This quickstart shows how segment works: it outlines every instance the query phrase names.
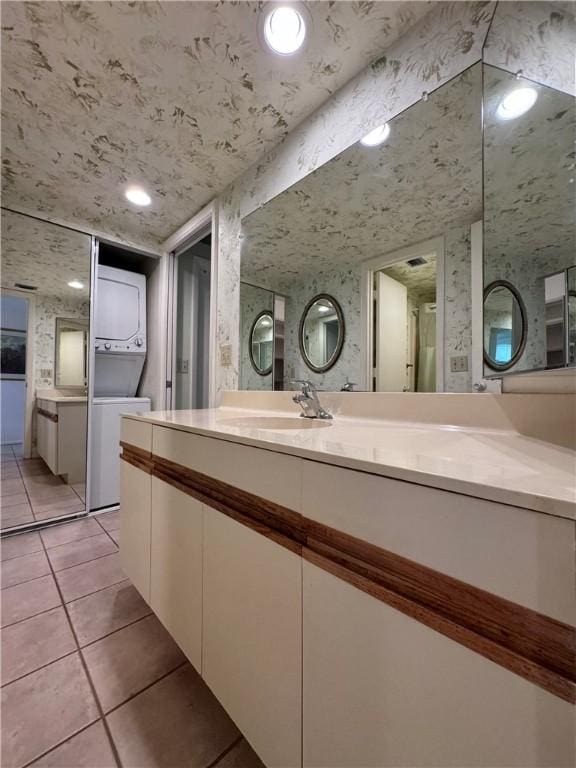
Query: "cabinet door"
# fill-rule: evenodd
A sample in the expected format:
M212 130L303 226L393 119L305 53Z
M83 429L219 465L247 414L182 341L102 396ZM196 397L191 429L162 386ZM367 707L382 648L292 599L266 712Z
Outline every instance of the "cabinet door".
M283 766L291 768L301 765L301 558L263 536L210 508L204 507L204 612L203 635L203 677L268 768Z
M120 501L121 509L120 514L121 526L120 551L122 565L127 575L145 600L150 603L150 547L151 525L151 475L133 466L125 461L121 461L121 497Z
M150 603L153 610L196 669L201 673L202 608L202 505L194 499L157 478L152 478L151 582Z
M573 708L567 703L304 560L303 581L303 716L304 766L311 768L385 768L389 766L483 766L561 766L574 765Z

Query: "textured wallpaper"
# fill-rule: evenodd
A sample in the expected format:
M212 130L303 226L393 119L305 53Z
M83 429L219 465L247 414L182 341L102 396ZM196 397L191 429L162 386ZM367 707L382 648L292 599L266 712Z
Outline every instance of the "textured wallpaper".
M36 296L35 304L34 357L34 389L48 389L54 387L55 347L55 326L57 317L89 319L89 301L82 299L74 299L66 297L42 296Z

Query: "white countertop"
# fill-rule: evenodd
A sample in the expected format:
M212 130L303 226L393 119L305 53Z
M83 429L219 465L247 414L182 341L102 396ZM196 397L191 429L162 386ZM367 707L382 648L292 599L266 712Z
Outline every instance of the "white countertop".
M54 395L38 395L36 400L44 400L61 404L83 403L87 403L87 396L76 396Z
M576 518L576 452L513 431L490 429L451 427L441 425L336 416L332 421L306 420L285 411L222 407L218 409L154 412L129 417L168 427L384 476L569 518Z

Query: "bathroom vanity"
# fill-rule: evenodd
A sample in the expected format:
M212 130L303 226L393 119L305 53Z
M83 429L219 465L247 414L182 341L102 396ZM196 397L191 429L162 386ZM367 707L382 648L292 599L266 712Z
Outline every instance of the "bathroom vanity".
M43 459L54 474L64 476L69 484L85 482L86 469L87 399L85 395L62 395L55 391L39 391L36 401L37 447L38 455Z
M226 393L222 409L158 413L124 417L122 427L121 556L128 575L267 766L566 766L574 764L575 638L575 529L574 448L569 426L575 409L573 396L322 395L324 405L335 414L332 421L302 419L286 393ZM529 398L539 397L540 408L530 408Z

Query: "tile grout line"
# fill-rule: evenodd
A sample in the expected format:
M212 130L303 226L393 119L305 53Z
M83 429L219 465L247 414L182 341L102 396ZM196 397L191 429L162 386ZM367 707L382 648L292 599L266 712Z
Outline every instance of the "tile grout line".
M58 570L54 569L54 573L61 573L69 570L73 568L81 566L110 556L118 553L119 551L117 547L116 551L111 552L91 558L87 560L76 563L77 564L67 566L63 568L59 568Z
M13 627L24 622L28 620L44 614L63 606L62 604L51 607L41 610L33 614L22 619L19 619L13 622L1 626L0 630L3 631L11 627Z
M123 578L118 581L112 583L88 593L75 597L72 599L64 602L65 606L66 604L75 602L78 600L85 598L109 588L110 587L115 586L127 580L126 578ZM56 578L57 586L59 587L58 583ZM65 570L70 570L69 568ZM60 571L56 573L61 573Z
M101 722L101 717L71 734L61 741L52 747L33 759L20 767L23 768L28 768L33 765L36 761L41 759L48 755L52 751L60 747L68 741L82 733L90 728L95 725Z
M97 694L95 686L90 674L79 644L78 639L59 585L54 571L50 562L49 562L53 577L56 583L56 587L58 591L63 604L64 611L76 646L78 655L90 688L98 711L111 747L112 752L118 768L122 768L122 763L120 759L116 745L113 739L104 715L103 708ZM47 549L42 541L46 557L49 561Z
M84 537L80 539L77 539L59 544L50 547L46 547L47 551L50 551L81 542L98 537L104 535L101 533L97 533L89 536Z
M129 627L133 626L139 622L150 617L154 615L151 611L145 615L138 618L106 634L92 640L84 645L80 645L80 650L82 651L90 647L103 640L108 638L117 633Z
M242 733L234 739L232 743L218 755L219 756L206 767L209 768L217 768L218 763L228 754L230 753L235 746L241 742L244 737Z
M75 654L78 650L73 650L56 658L52 659L44 664L19 676L8 682L4 683L0 686L0 691L10 686L14 683L20 682L22 680L37 672L46 668L52 664L62 660L66 658ZM58 606L55 610L63 606Z
M181 668L190 664L187 658L184 661L180 662L173 668L163 674L158 678L130 696L124 701L105 712L104 717L107 717L121 708L126 704L132 701L139 696L150 689L158 683L159 683L172 674L176 672Z

